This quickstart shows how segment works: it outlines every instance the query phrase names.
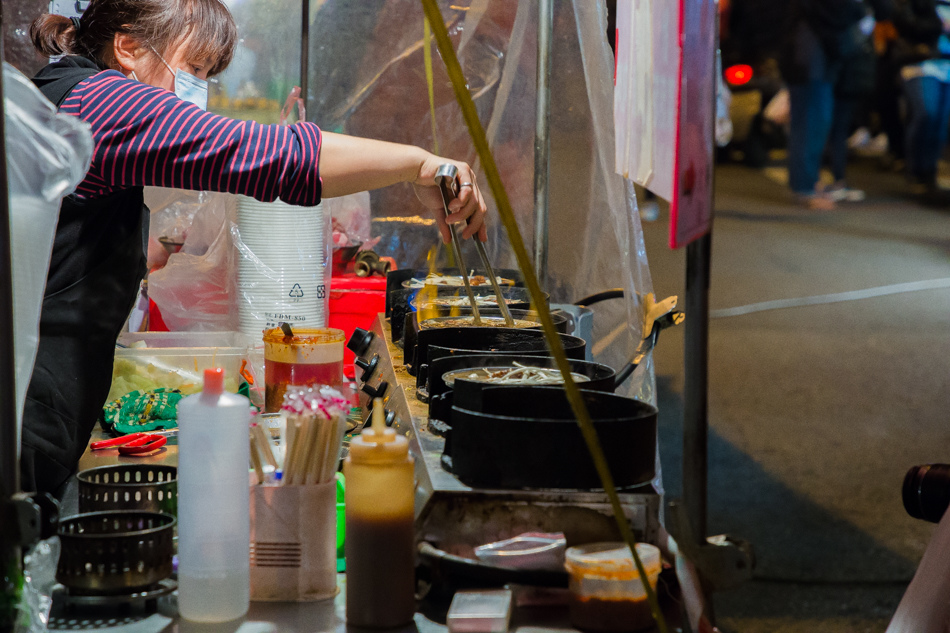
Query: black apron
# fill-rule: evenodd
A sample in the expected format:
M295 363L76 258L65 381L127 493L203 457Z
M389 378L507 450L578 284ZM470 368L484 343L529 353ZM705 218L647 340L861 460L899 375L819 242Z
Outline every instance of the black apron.
M148 217L141 187L132 187L102 198L81 201L72 195L63 199L55 236L49 272L41 311L39 345L24 409L21 457L22 489L28 491L43 491L61 495L85 448L110 390L116 338L125 324L146 271L146 248ZM67 58L40 71L34 82L58 108L74 86L101 69L83 58Z

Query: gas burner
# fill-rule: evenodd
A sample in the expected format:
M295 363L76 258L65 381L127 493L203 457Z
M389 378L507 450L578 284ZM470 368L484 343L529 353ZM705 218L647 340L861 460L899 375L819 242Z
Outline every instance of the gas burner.
M172 594L178 587L176 581L169 579L164 579L150 586L131 593L113 593L101 595L72 591L61 585L55 585L53 592L53 598L54 604L61 605L68 610L91 608L115 608L130 607L134 605L144 605L145 610L150 613L157 611L157 602L159 598Z

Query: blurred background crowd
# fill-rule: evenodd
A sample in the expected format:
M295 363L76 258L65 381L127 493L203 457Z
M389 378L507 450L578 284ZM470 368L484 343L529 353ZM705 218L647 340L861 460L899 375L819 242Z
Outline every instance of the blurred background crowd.
M737 160L758 167L784 163L790 193L808 210L830 210L840 203L864 200L864 192L848 186L847 165L854 156L874 157L880 168L906 174L906 194L943 204L948 194L941 185L940 166L947 142L950 113L950 0L720 0L723 76L731 94L729 113L734 133L729 143L720 149L720 161Z

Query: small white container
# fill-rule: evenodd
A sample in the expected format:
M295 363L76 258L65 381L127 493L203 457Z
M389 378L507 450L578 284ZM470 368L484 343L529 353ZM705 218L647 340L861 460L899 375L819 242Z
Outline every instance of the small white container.
M592 544L569 548L566 553L565 567L570 575L570 617L572 626L585 631L634 631L652 627L654 623L646 592L628 546L623 541ZM651 587L655 590L662 566L659 548L645 543L637 543L636 548Z
M512 591L507 590L475 591L458 591L454 596L447 615L447 625L450 633L504 633L508 631L512 608Z

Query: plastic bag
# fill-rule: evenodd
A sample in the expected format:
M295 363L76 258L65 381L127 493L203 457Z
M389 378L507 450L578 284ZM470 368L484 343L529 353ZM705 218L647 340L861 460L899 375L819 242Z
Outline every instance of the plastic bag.
M61 549L59 537L54 536L49 539L41 541L31 548L24 558L24 583L22 591L20 609L25 617L17 625L16 633L46 633L52 604L52 594L56 581L55 577Z
M3 82L10 219L10 230L14 299L14 342L16 362L17 425L19 435L26 392L33 367L39 335L39 319L57 221L62 197L70 193L84 177L89 166L93 148L92 138L87 124L72 116L58 114L53 106L26 77L6 62L3 66Z
M564 533L525 533L513 538L484 545L475 548L475 555L478 560L501 567L530 570L563 570L566 544L566 539Z
M152 230L157 226L177 227L183 240L180 252L169 255L166 265L148 274L148 294L158 307L167 326L173 331L235 331L238 325L235 282L237 265L237 251L230 236L233 223L233 197L226 194L178 191L168 194L164 207L153 211ZM150 244L161 236L152 232ZM189 216L193 217L190 223L183 220Z
M147 250L148 266L149 270L161 268L166 264L170 255L181 250L187 238L195 217L202 205L208 202L210 194L203 192L147 187L145 191L145 201L150 210L149 238Z
M332 220L332 241L334 249L352 246L358 246L363 250L371 249L380 239L371 240L371 216L370 195L368 191L335 198L324 199L323 203L326 210L330 213Z

